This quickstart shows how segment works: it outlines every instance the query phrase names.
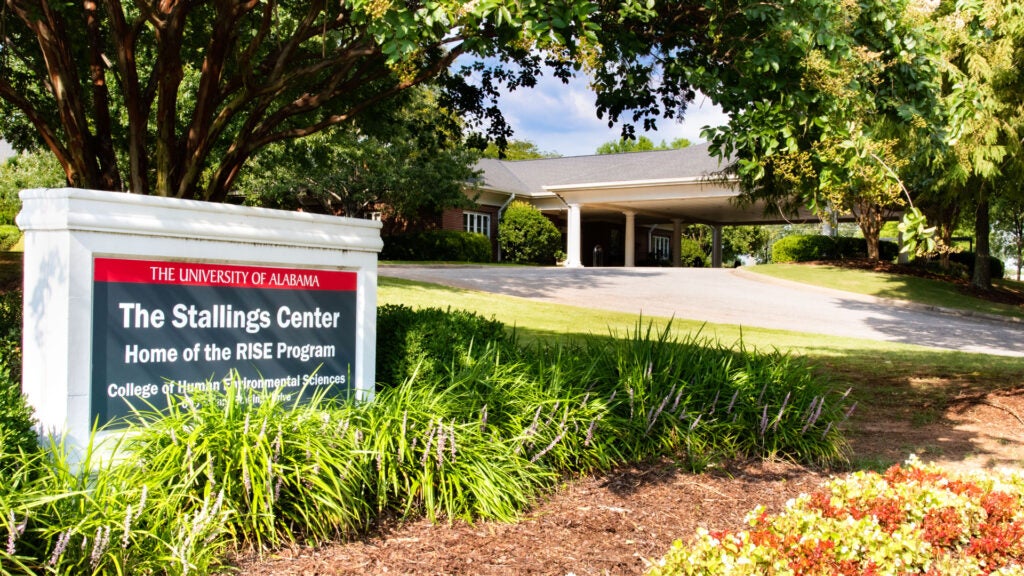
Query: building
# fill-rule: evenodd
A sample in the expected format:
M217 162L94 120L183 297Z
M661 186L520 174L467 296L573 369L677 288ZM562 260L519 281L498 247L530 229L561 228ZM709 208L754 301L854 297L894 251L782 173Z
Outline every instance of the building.
M788 219L782 214L766 214L763 204L741 205L736 202L739 192L737 182L709 152L708 143L679 149L619 154L553 158L517 161L482 159L477 166L481 173L477 191L472 192L475 208L447 210L442 219L442 228L483 233L496 242L498 224L503 209L513 200L526 200L555 222L566 237L567 266L635 266L642 263L668 263L679 267L681 231L683 224L707 224L713 231L713 267L722 266L721 230L723 226L784 223L816 220L811 213Z

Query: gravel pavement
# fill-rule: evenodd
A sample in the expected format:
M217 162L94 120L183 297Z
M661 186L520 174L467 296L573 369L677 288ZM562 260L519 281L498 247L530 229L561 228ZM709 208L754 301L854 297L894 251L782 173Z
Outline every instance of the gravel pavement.
M740 269L652 268L592 268L380 265L379 275L401 278L558 303L662 317L668 317L897 342L955 350L1024 357L1024 323L961 314L908 303L877 298L779 280Z

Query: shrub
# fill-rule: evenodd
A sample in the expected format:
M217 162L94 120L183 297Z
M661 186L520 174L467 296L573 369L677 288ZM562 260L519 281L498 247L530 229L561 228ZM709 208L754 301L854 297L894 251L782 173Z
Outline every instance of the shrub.
M428 231L384 237L384 247L381 253L381 260L476 262L491 262L492 248L489 239L481 234L447 230L432 230Z
M680 248L681 266L686 267L706 267L710 266L710 260L707 254L703 250L698 241L688 238L682 238Z
M21 231L17 226L11 225L0 225L0 251L7 251L17 244L18 241L21 237Z
M0 295L0 475L14 464L14 457L19 451L28 453L37 450L37 437L34 431L33 410L27 403L21 391L21 292L16 290Z
M833 237L821 235L792 235L781 238L773 244L771 261L774 263L861 258L867 258L867 247L865 238L849 237ZM899 251L898 245L892 242L879 240L879 258L883 261L891 261L895 259Z
M414 376L426 378L447 368L453 369L463 365L466 356L474 346L483 348L489 343L507 344L511 341L503 324L495 320L489 320L470 312L432 308L417 310L401 305L385 305L377 309L377 359L376 378L379 384L386 387L397 385Z
M975 264L977 257L975 252L965 251L950 254L950 261L961 264L966 267L969 276L973 274ZM1002 278L1005 273L1005 267L1003 261L994 256L990 256L990 273L992 278Z
M979 472L963 476L950 476L934 466L925 466L913 459L905 467L895 466L882 475L871 472L859 472L831 482L818 491L792 501L781 514L770 516L761 507L748 514L749 531L736 532L699 530L692 545L677 543L650 576L722 574L1020 574L1020 559L1024 554L1024 524L1021 520L1024 479L1020 474Z
M514 262L521 263L554 264L556 257L556 253L562 248L561 235L556 226L534 207L523 201L513 201L504 211L499 228L498 240L504 259Z
M771 261L774 263L797 262L832 259L835 254L835 242L831 237L820 235L789 235L778 240L773 244Z

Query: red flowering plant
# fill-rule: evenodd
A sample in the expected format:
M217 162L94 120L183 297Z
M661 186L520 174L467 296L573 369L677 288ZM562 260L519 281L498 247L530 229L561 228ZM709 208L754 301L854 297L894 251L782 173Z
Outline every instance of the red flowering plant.
M762 507L748 514L750 529L737 532L700 530L688 546L678 541L651 572L652 576L725 574L732 575L954 575L1024 575L1024 475L1017 472L977 472L954 475L911 457L904 466L894 466L884 473L858 472L829 482L814 493L791 500L782 513L769 516Z

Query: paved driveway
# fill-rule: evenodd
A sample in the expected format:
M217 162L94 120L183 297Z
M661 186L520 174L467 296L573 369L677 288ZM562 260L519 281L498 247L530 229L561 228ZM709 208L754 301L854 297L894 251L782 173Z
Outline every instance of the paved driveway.
M949 349L1024 357L1024 324L951 314L864 296L773 279L739 269L649 268L538 268L479 266L383 266L379 270L380 276L390 276L558 303L606 309L653 316L670 317L906 343Z

